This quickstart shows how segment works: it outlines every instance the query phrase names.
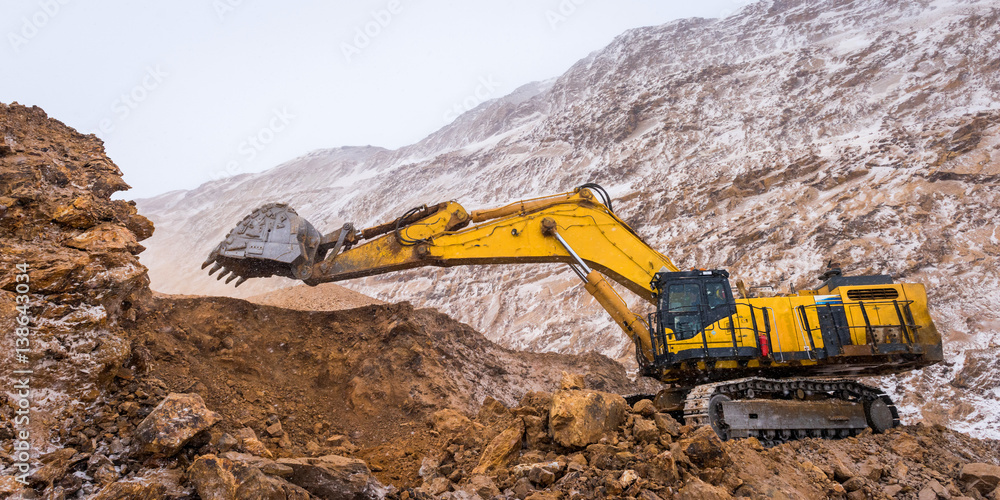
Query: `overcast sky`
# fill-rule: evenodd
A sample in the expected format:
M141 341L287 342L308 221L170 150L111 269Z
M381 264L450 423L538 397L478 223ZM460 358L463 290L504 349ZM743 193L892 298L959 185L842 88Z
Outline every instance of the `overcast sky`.
M123 197L142 198L177 189L187 189L226 174L260 171L316 149L352 145L373 145L394 148L418 141L482 100L499 97L526 83L558 76L574 63L629 28L661 24L683 17L722 17L739 9L748 0L506 0L502 1L440 0L309 1L221 0L6 0L0 8L0 102L40 106L55 118L84 133L95 133L105 140L109 156L119 165L132 189Z

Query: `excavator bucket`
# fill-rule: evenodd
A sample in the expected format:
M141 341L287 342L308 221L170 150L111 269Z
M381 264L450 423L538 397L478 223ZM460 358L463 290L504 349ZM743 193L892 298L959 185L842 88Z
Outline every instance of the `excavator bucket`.
M279 276L303 280L310 277L322 236L310 223L301 217L291 208L283 204L267 204L255 210L238 223L212 252L202 265L203 269L211 265L210 276L219 271L217 279L226 278L226 283L236 280L237 287L249 278Z

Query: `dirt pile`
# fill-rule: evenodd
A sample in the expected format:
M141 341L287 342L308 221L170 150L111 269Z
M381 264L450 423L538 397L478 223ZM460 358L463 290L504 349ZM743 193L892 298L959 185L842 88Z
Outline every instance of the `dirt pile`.
M317 449L336 449L326 439L342 435L363 449L360 456L385 467L384 480L414 482L419 463L408 463L405 457L434 446L423 421L434 412L447 407L474 414L484 400L492 398L511 406L529 391L550 391L557 387L563 371L587 374L587 383L607 391L625 394L656 391L658 383L631 383L622 366L599 354L580 356L515 352L498 346L468 327L432 310L415 310L407 304L372 305L350 310L326 312L304 312L259 305L228 298L156 298L142 306L133 336L150 360L150 375L162 380L171 391L199 393L211 408L224 416L220 428L230 432L250 426L278 456L289 456ZM280 421L281 433L267 430Z
M299 285L249 297L248 301L258 304L307 311L331 311L349 309L374 304L384 304L384 302L333 283L325 283L317 286Z

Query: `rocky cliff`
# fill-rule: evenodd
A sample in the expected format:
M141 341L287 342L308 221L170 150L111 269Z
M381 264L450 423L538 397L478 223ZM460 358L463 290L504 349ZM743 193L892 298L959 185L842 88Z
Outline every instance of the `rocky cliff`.
M58 441L62 421L92 405L115 373L130 357L130 344L122 328L135 318L132 305L149 294L147 272L135 256L144 248L138 243L153 234L153 224L137 213L133 203L109 199L113 193L128 189L117 166L106 156L102 142L92 135L85 136L48 117L40 108L0 104L0 279L0 379L6 396L0 428L7 458L14 443L14 412L23 397L21 386L27 386L31 420L16 428L29 431L33 451L49 451Z

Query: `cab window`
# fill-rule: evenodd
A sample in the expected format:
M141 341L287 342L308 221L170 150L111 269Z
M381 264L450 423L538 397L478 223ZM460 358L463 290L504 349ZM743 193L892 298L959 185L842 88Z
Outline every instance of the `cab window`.
M673 313L698 312L698 307L700 290L698 284L674 284L669 287L669 293L668 312Z
M694 337L702 329L699 307L701 292L699 285L695 284L677 284L669 286L668 295L667 313L670 318L665 325L672 330L677 340L686 340Z
M706 283L706 303L710 309L725 305L728 301L726 291L726 286L722 283Z

